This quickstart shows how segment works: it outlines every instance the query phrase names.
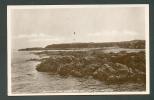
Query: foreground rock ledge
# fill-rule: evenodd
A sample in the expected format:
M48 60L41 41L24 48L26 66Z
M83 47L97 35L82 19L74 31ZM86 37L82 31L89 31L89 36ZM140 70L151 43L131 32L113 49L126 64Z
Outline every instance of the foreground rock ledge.
M128 82L141 83L145 83L146 78L145 69L145 52L141 51L143 52L133 53L120 52L118 53L92 53L90 54L86 52L72 52L68 54L62 53L60 55L52 56L49 58L43 61L38 65L37 64L36 70L42 72L50 72L61 75L62 76L69 76L69 75L77 77L92 77L101 81L103 81L107 83L121 83Z

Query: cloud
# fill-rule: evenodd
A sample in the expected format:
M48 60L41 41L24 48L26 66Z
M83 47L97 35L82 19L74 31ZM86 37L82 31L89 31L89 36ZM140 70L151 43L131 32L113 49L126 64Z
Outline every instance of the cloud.
M36 39L37 38L29 40L31 42L60 42L62 40L58 38L42 38Z
M82 36L87 38L82 39L84 40L82 41L87 40L87 42L108 42L125 41L137 39L144 39L144 34L143 36L137 32L133 30L104 30L100 32L91 33L83 34L86 36Z
M13 37L15 38L19 38L17 39L26 38L48 38L53 36L43 33L33 33L31 34L20 34L16 36Z
M92 36L101 36L103 34L100 32L95 32L97 33L91 33L86 35L89 36L91 37Z
M15 36L14 35L13 41L18 41L16 42L14 43L21 44L20 47L24 46L19 41L23 41L25 45L25 47L34 46L45 46L51 44L64 43L81 42L111 42L126 41L138 39L145 39L144 34L142 35L135 31L131 30L124 29L126 30L104 30L100 32L82 33L75 35L77 36L71 35L70 36L63 34L60 35L56 34L52 34L38 33L26 34L22 34Z

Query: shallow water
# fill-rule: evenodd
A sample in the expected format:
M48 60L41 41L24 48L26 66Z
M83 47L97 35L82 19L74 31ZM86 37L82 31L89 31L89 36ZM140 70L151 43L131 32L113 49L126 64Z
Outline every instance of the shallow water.
M43 72L39 72L35 69L37 64L41 63L38 61L28 61L26 60L33 59L40 59L39 56L33 54L28 51L14 51L12 54L11 73L12 89L12 93L16 94L31 93L44 93L63 92L101 92L106 91L104 92L119 91L142 91L145 89L139 87L143 87L142 84L132 84L114 85L107 85L100 81L90 78L78 78L70 76L68 77L62 77L58 75L55 75L51 73Z
M108 47L104 49L103 52L107 53L114 52L112 53L117 53L121 51L126 51L128 53L136 52L145 51L145 49L132 49L122 48L112 47Z

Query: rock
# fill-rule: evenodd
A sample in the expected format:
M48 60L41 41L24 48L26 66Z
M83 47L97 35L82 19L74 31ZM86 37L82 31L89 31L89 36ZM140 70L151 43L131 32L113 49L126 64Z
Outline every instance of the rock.
M113 64L114 63L109 64L111 63L107 64L105 64L99 68L93 73L94 77L100 80L102 80L110 83L114 83L122 81L128 80L128 78L129 70L127 66L119 63Z
M112 84L117 82L118 79L117 78L115 75L111 75L107 78L106 82L107 80L107 83L112 83Z
M83 73L86 77L87 75L90 76L88 75L93 75L94 71L100 67L102 65L98 64L88 64L90 65L86 65L83 69Z
M116 75L117 79L117 81L124 81L128 80L129 70L129 69L126 65L118 63L117 64L116 62L115 67L117 71Z
M36 70L42 72L56 72L57 68L56 66L58 65L56 64L51 65L47 63L43 64L45 63L40 63L42 64L37 65Z
M72 75L76 77L82 77L83 75L80 71L74 70L71 71L71 75Z
M109 76L113 75L116 71L114 70L116 69L114 69L110 66L107 64L105 64L99 68L93 73L94 77L100 80L107 80Z
M133 72L133 74L131 74L131 78L129 79L133 82L137 82L135 83L139 82L146 83L146 76L145 72L143 72L137 69L136 68Z
M109 70L109 73L113 73L112 74L116 72L117 71L113 68L114 67L107 64L104 64L104 68L105 67L108 72Z
M94 64L96 64L97 62L97 64L101 62L102 61L98 61L100 60L94 57L88 56L86 57L84 57L83 60L85 65Z
M85 52L66 52L62 54L64 55L53 55L46 59L41 61L41 64L38 65L36 69L39 71L49 72L53 72L54 73L59 74L62 76L68 76L70 75L78 77L88 77L90 76L96 79L104 81L110 83L119 83L128 81L137 82L144 82L144 84L146 79L145 70L145 52L133 53L128 53L124 52L118 53L110 53L104 54L106 53L99 54L95 53L92 55L87 55L83 53Z
M123 69L128 70L128 67L126 65L119 63L115 63L116 69Z
M61 75L62 76L66 76L70 75L70 74L72 70L72 64L71 63L69 64L64 64L59 66L57 70L57 73Z

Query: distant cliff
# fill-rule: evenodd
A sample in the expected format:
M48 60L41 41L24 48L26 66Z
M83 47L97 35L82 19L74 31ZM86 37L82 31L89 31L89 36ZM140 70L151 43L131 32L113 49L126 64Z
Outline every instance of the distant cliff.
M95 48L110 47L118 47L122 48L137 49L144 49L145 47L145 40L131 40L133 41L128 41L116 42L112 42L96 43L91 42L89 43L71 43L55 44L48 45L44 48L38 47L31 48L19 49L19 51L23 51L38 50L43 50L58 49L66 49L77 48L75 49L80 48Z
M39 50L44 50L44 48L40 47L32 47L34 48L29 48L19 49L19 51L26 51Z
M129 41L115 42L111 42L97 43L71 43L59 44L55 44L49 45L44 48L48 49L60 49L75 48L94 48L109 47L118 47L123 48L138 49L144 49L145 47L145 40L131 40L133 41Z

